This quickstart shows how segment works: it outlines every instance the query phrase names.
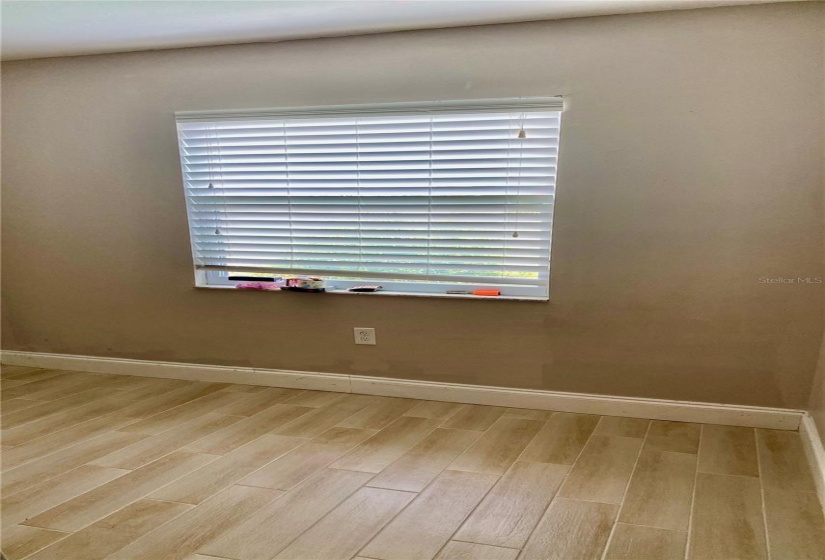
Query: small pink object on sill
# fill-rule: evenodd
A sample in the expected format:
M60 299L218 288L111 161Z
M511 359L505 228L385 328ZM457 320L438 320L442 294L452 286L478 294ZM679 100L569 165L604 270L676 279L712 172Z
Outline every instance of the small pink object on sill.
M249 290L278 290L280 287L278 283L274 282L246 282L244 283L240 283L236 285L236 289Z

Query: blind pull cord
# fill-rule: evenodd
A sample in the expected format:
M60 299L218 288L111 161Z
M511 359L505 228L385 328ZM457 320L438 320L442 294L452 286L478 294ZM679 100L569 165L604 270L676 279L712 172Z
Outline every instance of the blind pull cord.
M357 271L363 271L363 256L362 207L361 172L361 166L360 157L361 153L360 134L360 119L356 119L355 123L356 133L355 153L356 157L356 177L357 199L357 208L358 216L357 220L358 232L358 264Z
M427 224L427 264L426 275L429 276L432 274L431 267L431 241L432 235L431 231L432 225L433 181L433 169L434 147L433 130L435 117L429 117L429 135L428 180L428 201Z
M294 254L295 238L294 233L293 216L290 169L289 152L289 145L286 128L286 121L281 121L282 129L282 135L284 147L285 170L287 186L287 206L288 216L289 238L289 263L288 267L291 271L295 269Z
M517 197L520 203L521 199L522 173L524 165L523 166L524 156L524 142L519 142L519 160L517 186ZM521 140L527 139L527 135L524 127L524 123L526 115L523 112L520 117L520 129L518 137ZM516 210L516 227L512 235L513 238L519 238L520 216L520 211L517 205Z
M219 142L214 123L210 129L212 136L212 140L209 144L209 173L210 179L209 188L214 189L214 170L215 163L213 150ZM216 208L215 211L215 235L221 235L221 231L219 225L220 215ZM225 203L224 205L224 212L225 210Z

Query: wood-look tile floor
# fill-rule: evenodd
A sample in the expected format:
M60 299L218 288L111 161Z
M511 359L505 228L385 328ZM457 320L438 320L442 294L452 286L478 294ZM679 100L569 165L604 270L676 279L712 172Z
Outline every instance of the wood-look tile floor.
M2 549L8 560L182 559L295 560L371 559L516 560L824 559L825 526L798 433L519 409L287 389L57 371L8 366L2 368L0 418L2 422Z

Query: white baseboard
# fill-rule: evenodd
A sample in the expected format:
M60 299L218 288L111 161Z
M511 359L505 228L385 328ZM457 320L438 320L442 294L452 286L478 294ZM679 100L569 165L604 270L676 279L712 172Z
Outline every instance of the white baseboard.
M808 460L815 482L821 506L825 513L825 447L813 418L811 415L806 413L803 417L800 426L800 433Z
M594 414L789 430L798 430L805 411L800 410L599 395L408 380L326 373L190 364L13 351L1 351L3 364L89 372L282 387L388 396L400 396L419 399Z

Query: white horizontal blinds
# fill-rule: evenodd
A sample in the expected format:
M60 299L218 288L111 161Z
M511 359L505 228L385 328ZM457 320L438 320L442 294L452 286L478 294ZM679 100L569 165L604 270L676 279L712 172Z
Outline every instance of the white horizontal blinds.
M505 285L546 286L560 118L559 110L511 110L496 108L472 112L443 110L406 114L278 117L179 119L178 127L195 262L199 268L336 276L462 282Z

